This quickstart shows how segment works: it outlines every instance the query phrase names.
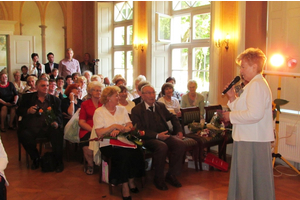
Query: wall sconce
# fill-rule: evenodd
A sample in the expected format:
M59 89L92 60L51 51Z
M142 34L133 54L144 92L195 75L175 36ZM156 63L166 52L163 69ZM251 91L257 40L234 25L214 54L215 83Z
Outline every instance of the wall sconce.
M144 40L142 40L138 43L135 43L134 41L134 46L133 46L135 50L139 50L140 49L143 53L144 51L144 47L145 43Z
M224 40L221 40L220 34L219 36L218 34L215 38L215 46L218 48L220 48L224 42L224 46L227 51L229 48L230 34L229 36L228 32Z

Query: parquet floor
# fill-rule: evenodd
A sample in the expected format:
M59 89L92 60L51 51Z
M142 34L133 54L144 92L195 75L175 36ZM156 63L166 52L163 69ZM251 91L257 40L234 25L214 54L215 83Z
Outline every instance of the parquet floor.
M22 159L20 163L18 159L17 136L15 131L8 131L1 134L2 141L8 155L9 161L8 167L5 171L7 177L10 184L7 188L8 200L44 200L53 199L82 200L97 199L110 200L121 199L121 187L114 187L112 196L109 194L108 185L104 183L98 184L98 173L90 176L86 175L83 171L83 166L80 162L79 157L73 156L69 162L65 161L65 170L61 173L50 172L48 173L43 173L39 170L31 170L26 168L25 155L24 149L22 147ZM225 200L227 195L229 175L229 172L211 171L201 171L197 172L193 169L188 169L186 163L181 174L178 178L184 187L180 188L175 188L169 185L169 191L163 191L157 190L153 184L153 171L147 171L145 187L141 189L140 181L137 179L137 185L140 189L140 193L131 195L134 200L153 200L166 199L175 200L179 199L196 200ZM284 175L275 178L276 196L277 200L296 200L300 199L300 176L292 177ZM295 174L293 170L286 168L279 168L286 173ZM280 174L274 170L274 175Z

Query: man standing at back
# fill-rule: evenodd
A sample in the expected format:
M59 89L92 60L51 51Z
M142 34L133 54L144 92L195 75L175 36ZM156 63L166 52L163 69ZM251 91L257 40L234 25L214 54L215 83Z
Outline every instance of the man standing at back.
M47 55L48 63L43 64L45 65L45 71L47 74L51 74L51 73L54 68L58 69L59 65L56 63L54 63L54 54L51 52L50 51Z
M70 48L68 48L66 52L66 58L60 61L59 66L59 76L64 77L68 76L66 75L71 75L76 72L77 72L81 74L80 66L79 61L73 58L74 53L72 49Z
M155 98L156 96L154 88L150 85L146 85L141 88L141 95L143 102L138 104L132 109L131 118L133 124L137 125L137 130L145 130L145 136L143 136L144 146L148 149L153 152L155 173L154 179L154 183L157 189L162 190L168 190L168 188L165 181L175 187L181 187L180 183L175 177L181 172L183 158L185 151L185 145L182 140L183 134L180 124L176 116L168 111L164 103L156 102ZM165 163L168 152L170 152L169 161L169 168L165 177L164 172ZM171 132L167 124L170 119L173 126L173 131Z

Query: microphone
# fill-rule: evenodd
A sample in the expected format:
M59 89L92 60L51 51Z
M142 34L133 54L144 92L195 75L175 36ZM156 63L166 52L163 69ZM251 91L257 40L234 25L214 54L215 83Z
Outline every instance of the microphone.
M238 82L239 82L241 78L239 77L241 76L236 76L234 79L222 93L222 95L226 94L233 86L234 85Z

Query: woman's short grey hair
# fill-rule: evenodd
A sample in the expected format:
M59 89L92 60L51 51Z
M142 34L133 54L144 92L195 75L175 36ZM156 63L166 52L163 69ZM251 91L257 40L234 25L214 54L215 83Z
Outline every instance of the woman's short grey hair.
M135 79L134 83L135 81L135 84L141 82L142 81L146 81L146 77L144 75L140 75Z
M189 80L187 84L187 88L189 88L189 87L193 82L196 86L196 90L198 86L196 81L194 80Z
M93 81L89 83L87 87L87 92L90 96L92 92L96 87L100 87L102 91L104 89L104 85L101 83L97 81Z
M89 73L91 78L93 75L91 71L87 70L83 72L82 75L86 75L84 74Z

